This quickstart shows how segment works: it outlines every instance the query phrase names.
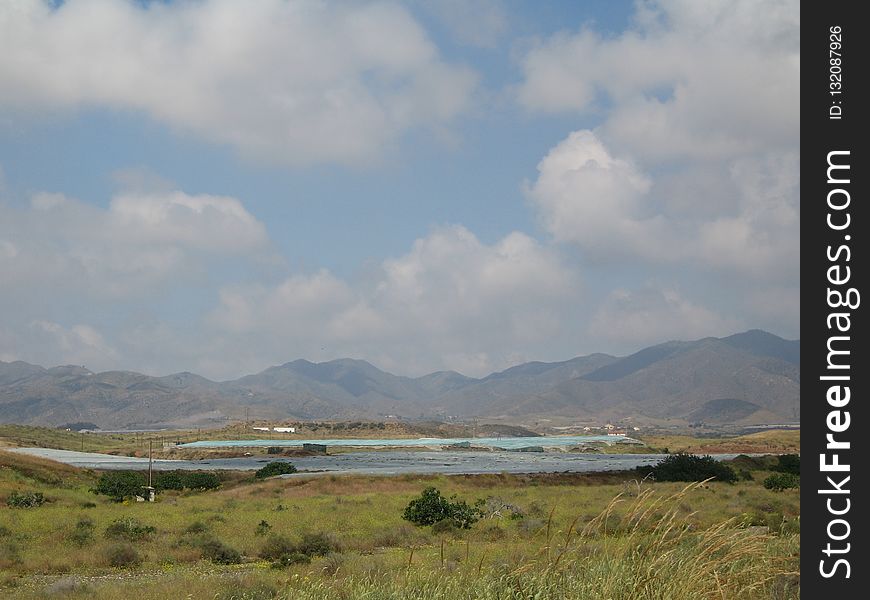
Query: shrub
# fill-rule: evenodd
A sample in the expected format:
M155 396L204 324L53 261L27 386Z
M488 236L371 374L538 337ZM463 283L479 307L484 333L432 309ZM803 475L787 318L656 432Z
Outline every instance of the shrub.
M242 559L239 551L227 545L215 538L208 538L201 542L200 546L203 558L205 558L216 564L236 564L240 563Z
M798 476L800 475L800 456L796 454L789 454L785 455L781 455L777 457L778 462L776 466L774 466L772 470L777 471L782 473L786 473Z
M218 475L210 472L190 471L168 471L159 473L154 480L154 487L158 490L181 490L185 489L196 490L207 490L219 488L221 483Z
M676 453L668 456L653 467L645 466L635 468L644 475L652 474L656 481L683 481L687 482L702 481L711 478L721 481L732 483L737 480L737 476L732 468L717 461L710 456L698 456L685 453Z
M92 520L88 518L80 518L72 532L70 533L69 538L71 542L80 547L93 543L95 526Z
M277 560L297 552L296 546L290 539L285 536L277 534L273 534L267 538L259 554L263 559Z
M7 498L6 503L9 507L16 508L33 508L41 506L45 503L44 495L40 492L21 492L13 491Z
M182 473L178 471L167 471L165 472L158 472L153 480L153 484L156 490L160 491L167 490L183 490L185 486Z
M216 489L221 485L220 479L218 475L210 472L186 472L182 478L184 487L193 490L200 490L202 491Z
M271 455L282 454L283 452L283 448L279 447L268 447L267 450L267 454Z
M142 558L134 547L128 543L122 543L113 545L106 549L105 555L108 563L113 567L122 568L138 566L142 562Z
M324 556L330 553L334 548L334 544L325 533L304 533L301 542L296 549L307 556Z
M778 473L770 476L764 480L763 484L766 489L777 491L782 491L786 489L799 488L800 486L800 478L794 474L788 473Z
M184 531L184 533L189 534L200 534L205 533L209 530L209 526L201 521L195 521L189 525Z
M119 502L127 498L141 493L141 488L146 485L146 480L144 474L140 472L130 471L110 471L102 474L99 479L96 486L91 491L94 493L108 496L114 500Z
M106 528L105 535L109 538L124 539L130 541L137 541L148 538L152 533L156 532L156 528L152 526L143 524L137 520L132 518L126 518L114 521Z
M429 487L422 492L420 497L412 500L403 511L402 518L418 525L432 525L440 521L449 520L456 528L468 529L482 517L480 508L470 506L464 501L453 501L446 499L435 487Z
M457 530L451 519L443 519L445 520L438 521L432 524L432 532L437 535L453 535Z
M257 526L255 530L255 535L261 536L266 534L273 528L266 520L261 520Z
M307 564L311 562L311 557L300 552L291 552L293 553L286 554L276 559L271 563L271 567L278 569L287 567L294 564Z
M296 473L298 471L292 463L280 461L271 461L263 467L255 472L255 477L258 479L262 479L279 475Z

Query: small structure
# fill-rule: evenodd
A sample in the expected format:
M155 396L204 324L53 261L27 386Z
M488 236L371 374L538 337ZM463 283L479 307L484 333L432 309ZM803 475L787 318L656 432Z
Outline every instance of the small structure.
M297 428L293 427L276 427L275 426L274 431L280 433L295 433Z
M510 451L519 452L546 452L542 446L524 446L526 447L521 447L513 449Z
M142 486L141 491L135 498L137 502L155 502L156 496L156 489L151 486Z
M262 431L266 432L270 431L270 428L268 427L260 427L254 426L256 427L251 428L256 431Z

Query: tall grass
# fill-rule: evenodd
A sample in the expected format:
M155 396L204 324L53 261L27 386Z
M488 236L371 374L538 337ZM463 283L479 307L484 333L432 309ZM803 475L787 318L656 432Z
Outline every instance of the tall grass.
M618 493L592 517L553 505L537 530L523 537L518 526L498 542L488 541L481 526L469 533L422 537L406 527L385 549L351 541L344 551L276 572L257 562L231 567L177 566L155 575L146 570L117 577L94 577L69 590L65 597L116 600L128 597L259 600L442 600L536 600L577 599L600 600L746 600L765 597L780 600L799 598L797 564L800 538L792 534L780 534L743 526L737 517L701 524L696 513L685 506L721 489L704 482L683 486L637 484ZM41 598L45 587L28 589L19 590L21 598ZM387 522L390 516L374 508Z

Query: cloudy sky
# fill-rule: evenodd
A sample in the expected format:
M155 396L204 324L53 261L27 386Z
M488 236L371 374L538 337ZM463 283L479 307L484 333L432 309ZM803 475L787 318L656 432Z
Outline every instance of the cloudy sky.
M317 361L353 356L408 376L449 368L475 377L528 360L561 360L590 352L629 353L649 344L762 328L788 338L799 338L799 6L797 1L654 0L638 2L481 0L399 1L220 0L4 0L0 10L0 359L160 373L188 370L223 380L299 358Z

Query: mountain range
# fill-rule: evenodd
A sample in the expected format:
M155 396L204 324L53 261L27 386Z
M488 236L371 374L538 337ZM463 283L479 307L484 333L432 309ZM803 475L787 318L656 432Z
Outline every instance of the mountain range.
M0 422L55 426L78 422L92 423L103 429L215 426L240 418L279 420L381 419L390 416L412 419L485 417L520 423L545 418L555 423L625 421L640 424L671 423L745 424L798 423L800 416L800 344L757 329L725 337L662 343L623 357L597 353L560 362L529 362L477 379L454 372L438 372L415 378L393 375L363 360L341 359L320 363L296 360L230 381L216 382L188 372L158 377L125 371L93 372L82 366L43 367L23 362L0 362Z

